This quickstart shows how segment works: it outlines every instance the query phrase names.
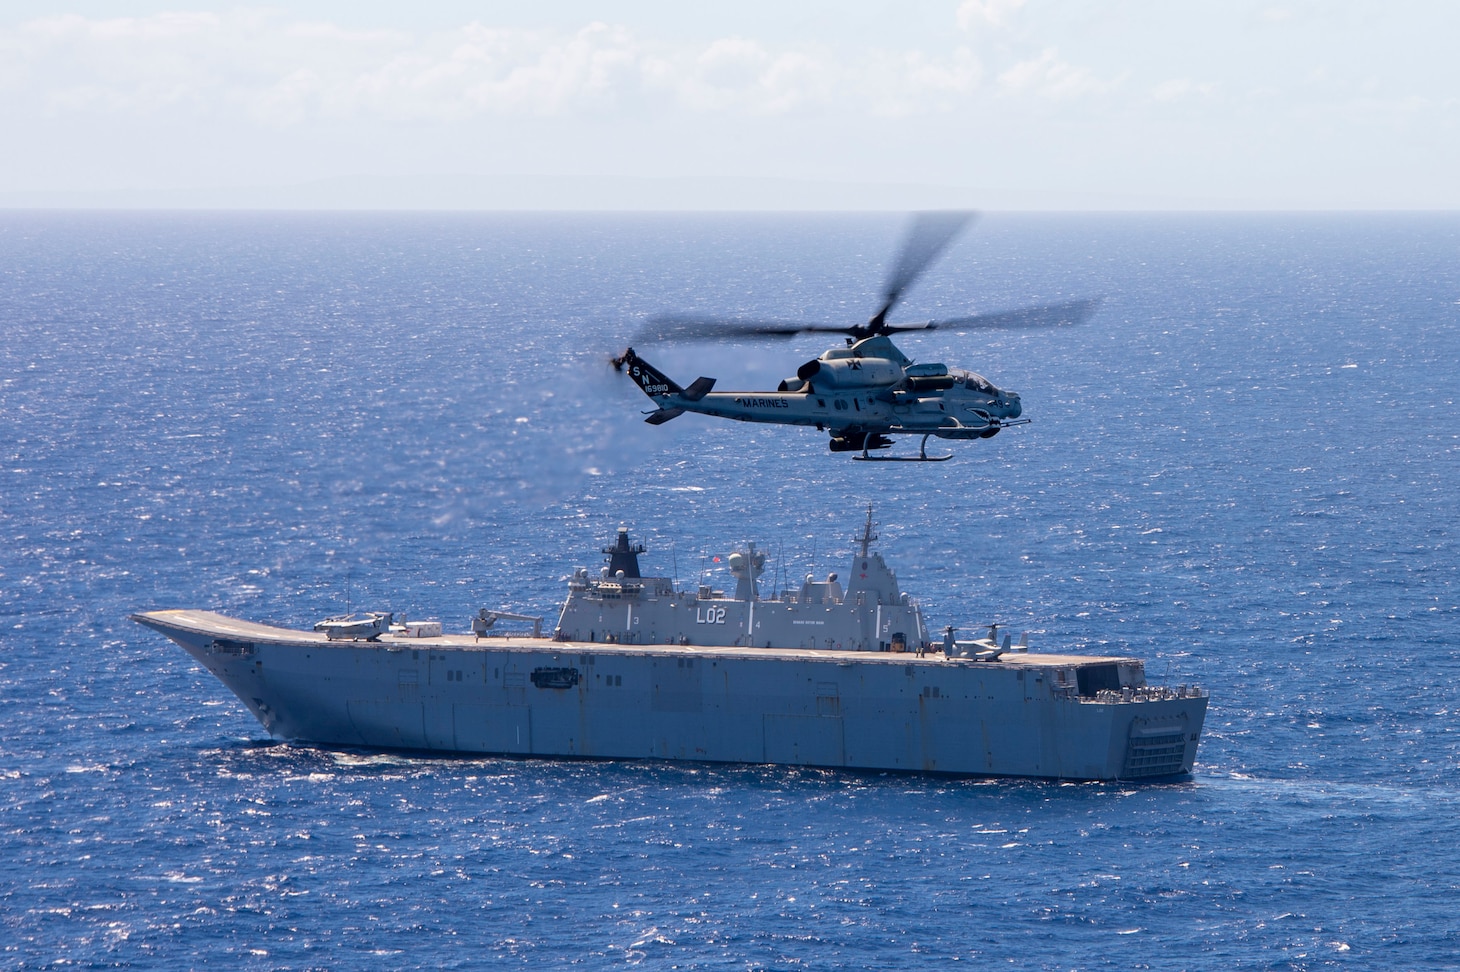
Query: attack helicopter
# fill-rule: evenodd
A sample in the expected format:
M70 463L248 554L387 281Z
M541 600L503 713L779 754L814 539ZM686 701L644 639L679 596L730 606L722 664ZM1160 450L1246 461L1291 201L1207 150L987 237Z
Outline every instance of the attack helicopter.
M997 387L978 374L939 363L916 363L900 351L890 339L892 334L958 330L1026 328L1072 324L1084 321L1098 308L1097 298L920 323L892 324L886 319L907 291L977 214L969 212L931 212L916 214L885 287L881 305L866 324L842 325L665 315L652 318L637 340L668 341L762 337L787 338L800 333L839 333L847 335L845 347L833 347L802 366L773 392L713 391L715 379L702 376L683 388L630 348L611 360L617 370L625 371L657 406L645 420L657 426L689 411L746 422L810 426L830 433L831 452L853 452L858 460L903 461L947 461L952 455L927 455L929 437L959 440L990 438L1006 428L1027 423L1018 393ZM893 435L922 435L918 456L880 456L871 452L891 448Z

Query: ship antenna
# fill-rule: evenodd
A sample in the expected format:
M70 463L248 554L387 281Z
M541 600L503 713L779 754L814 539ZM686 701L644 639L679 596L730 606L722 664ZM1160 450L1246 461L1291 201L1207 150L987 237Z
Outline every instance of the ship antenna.
M772 599L778 599L780 594L780 585L784 571L783 553L784 551L784 542L782 537L778 542L776 561L776 569L773 575L773 590Z
M677 584L677 553L676 548L672 546L671 548L671 552L673 568L673 583L672 588L676 594L678 593Z

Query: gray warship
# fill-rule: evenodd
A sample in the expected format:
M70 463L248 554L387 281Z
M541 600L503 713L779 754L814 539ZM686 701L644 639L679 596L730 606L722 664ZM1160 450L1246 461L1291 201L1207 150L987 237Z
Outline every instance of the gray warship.
M1209 697L1198 686L1149 686L1139 658L1039 653L992 626L984 637L959 640L951 627L931 638L921 612L876 550L870 508L843 585L836 573L763 597L759 586L766 555L749 543L729 557L733 595L704 584L686 592L671 578L642 576L637 556L645 551L621 528L596 576L577 567L552 637L495 631L498 619L538 620L484 609L472 620L472 633L443 634L439 622L396 623L389 613L323 621L310 631L269 626L199 610L157 610L133 615L131 619L172 639L231 690L274 738L316 744L533 757L681 760L1074 780L1163 780L1191 774Z

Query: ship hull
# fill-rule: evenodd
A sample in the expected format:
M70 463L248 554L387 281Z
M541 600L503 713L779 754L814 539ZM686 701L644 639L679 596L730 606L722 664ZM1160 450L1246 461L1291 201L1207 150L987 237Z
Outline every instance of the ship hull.
M264 626L198 611L156 611L133 618L177 642L236 695L275 739L332 745L539 757L682 760L1075 780L1166 779L1190 774L1208 705L1204 693L1145 690L1138 660L1018 652L993 661L885 652L602 644L509 638L446 637L329 642L320 634Z

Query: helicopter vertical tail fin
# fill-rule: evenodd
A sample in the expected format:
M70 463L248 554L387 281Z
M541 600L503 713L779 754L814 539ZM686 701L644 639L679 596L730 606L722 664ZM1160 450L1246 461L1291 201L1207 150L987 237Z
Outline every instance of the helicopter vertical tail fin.
M699 402L708 394L715 384L715 378L698 377L686 390L636 354L630 347L623 355L613 359L614 366L621 371L627 368L629 375L639 386L644 393L659 405L659 409L648 416L646 421L656 426L684 414L685 408L680 404Z
M627 369L629 376L635 381L648 397L657 401L668 396L682 394L684 389L635 353L630 347L619 357L614 359L613 364L620 370Z

